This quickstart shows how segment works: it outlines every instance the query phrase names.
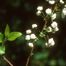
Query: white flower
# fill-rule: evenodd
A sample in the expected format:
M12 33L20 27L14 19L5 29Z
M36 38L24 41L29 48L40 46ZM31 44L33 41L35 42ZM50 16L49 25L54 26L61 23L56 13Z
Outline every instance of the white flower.
M42 11L43 10L43 6L38 6L37 9L38 11Z
M30 34L32 32L29 28L27 31L26 29L26 34Z
M53 30L55 31L59 31L59 28L57 27Z
M32 24L32 28L36 28L37 26L37 24Z
M54 40L52 39L54 38L50 38L48 41L48 43L50 46L54 46L55 44Z
M50 4L55 4L55 1L54 0L50 0L49 3Z
M36 39L36 35L35 34L31 34L30 37L32 39Z
M66 5L63 6L66 7Z
M66 8L62 8L64 9L62 11L65 16L66 14Z
M59 1L61 2L59 3L64 4L64 1L62 0Z
M33 43L29 43L27 44L31 47L34 47Z
M36 14L38 17L41 13L41 11L37 11Z
M44 44L48 47L50 47L55 45L55 43L53 39L54 38L51 38L48 40L49 41Z
M47 32L52 32L52 28L50 26L47 28Z
M28 40L30 40L30 35L26 35L25 39Z
M54 21L51 25L51 26L54 30L53 34L54 33L56 33L54 32L59 30L57 22Z
M51 15L52 11L49 7L48 10L47 8L45 12L47 13L45 14Z
M51 17L53 21L56 17L56 13L55 13L54 14L53 13Z
M54 29L55 28L58 26L57 22L54 21L51 25Z

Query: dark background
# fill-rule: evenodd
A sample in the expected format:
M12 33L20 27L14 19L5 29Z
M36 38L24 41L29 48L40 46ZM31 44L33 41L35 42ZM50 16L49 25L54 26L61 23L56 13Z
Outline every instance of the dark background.
M23 33L24 35L27 28L28 29L32 27L30 26L34 23L38 24L38 26L37 31L41 31L42 28L44 24L43 19L40 17L36 16L36 9L38 5L43 5L45 10L47 7L50 7L47 2L46 2L43 0L0 0L0 31L4 33L4 31L6 24L10 24L9 25L11 29L11 31L19 31ZM12 42L8 42L7 40L6 45L7 47L8 45L8 47L6 51L7 52L6 55L7 58L11 60L10 61L15 65L13 66L25 66L27 58L30 52L30 48L28 47L27 46L26 42L23 41L23 43L19 43L19 46L18 43L16 41ZM56 46L51 50L50 54L50 58L53 57L59 58L62 57L66 60L66 20L64 17L63 21L60 17L58 20L59 28L59 32L58 32L54 34L56 42Z

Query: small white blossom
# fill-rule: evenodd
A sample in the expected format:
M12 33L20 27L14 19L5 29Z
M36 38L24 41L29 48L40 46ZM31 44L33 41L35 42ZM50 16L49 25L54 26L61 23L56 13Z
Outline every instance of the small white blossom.
M54 29L55 28L58 26L57 22L54 21L51 25Z
M51 18L53 21L56 17L56 13L55 13L53 14L52 14Z
M35 34L31 34L30 37L32 39L36 39L36 35Z
M36 14L38 17L41 13L41 11L37 11Z
M65 16L66 14L66 8L63 8L62 12Z
M55 44L54 40L52 39L54 38L50 38L48 41L48 43L50 46L54 46Z
M47 28L47 32L52 32L52 28L50 26Z
M55 4L55 1L54 0L50 0L49 3L50 4Z
M34 47L33 43L29 43L27 44L31 47Z
M30 35L26 35L25 39L28 40L30 40Z
M50 47L55 45L55 43L53 39L54 38L51 38L48 40L49 41L44 44L48 47Z
M47 8L45 12L47 13L45 14L51 15L52 11L49 7L48 10Z
M59 3L64 4L64 1L62 0L59 1L61 2Z
M59 28L57 27L53 30L55 31L59 31Z
M29 28L27 31L26 29L26 34L30 34L32 32Z
M32 28L36 28L37 26L37 24L32 24Z
M66 7L66 5L63 6Z
M38 6L37 9L38 11L42 11L43 10L43 6Z

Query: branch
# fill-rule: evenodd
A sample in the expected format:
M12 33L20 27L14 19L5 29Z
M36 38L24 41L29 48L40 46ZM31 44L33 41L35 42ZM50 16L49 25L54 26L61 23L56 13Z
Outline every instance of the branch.
M13 65L4 55L3 58L10 66L14 66Z
M30 54L27 59L26 66L28 66L30 58L32 55L34 48L33 46L30 53Z

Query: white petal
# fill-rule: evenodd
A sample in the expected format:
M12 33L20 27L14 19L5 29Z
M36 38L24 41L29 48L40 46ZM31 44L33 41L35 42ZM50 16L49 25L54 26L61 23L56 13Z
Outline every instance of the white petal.
M50 15L52 12L53 11L49 8L47 9L46 9L45 13L46 11L46 14Z
M41 13L41 11L37 11L36 14L38 17Z
M37 9L38 11L42 11L43 10L43 6L38 6Z
M26 34L30 34L32 32L29 28L27 31L26 29Z
M34 47L33 43L29 43L27 44L31 47Z
M30 37L32 39L36 39L36 35L35 34L31 34Z
M37 26L37 24L32 24L32 28L36 28Z
M28 40L30 40L30 35L26 35L25 39Z
M52 39L54 38L50 38L48 41L48 42L50 46L54 46L55 44L54 40Z
M57 22L54 21L51 25L54 29L55 28L58 26Z

